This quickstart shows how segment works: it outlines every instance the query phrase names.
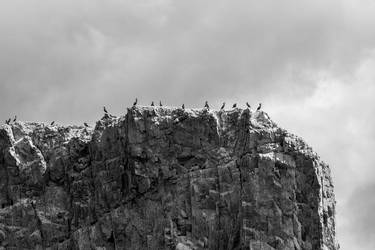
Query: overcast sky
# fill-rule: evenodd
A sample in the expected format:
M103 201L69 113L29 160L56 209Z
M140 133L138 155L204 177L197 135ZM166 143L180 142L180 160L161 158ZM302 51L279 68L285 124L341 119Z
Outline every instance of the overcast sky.
M168 105L180 105L184 102L187 107L201 107L206 99L218 109L225 100L229 105L236 101L242 105L247 101L255 106L260 100L264 105L264 109L279 125L303 137L332 168L338 205L338 238L343 250L375 250L375 127L375 2L371 0L273 0L216 1L140 0L134 1L112 0L99 1L95 0L0 0L0 118L4 120L15 114L23 120L81 124L86 121L92 124L101 117L103 104L114 114L122 115L137 96L142 105L159 100Z

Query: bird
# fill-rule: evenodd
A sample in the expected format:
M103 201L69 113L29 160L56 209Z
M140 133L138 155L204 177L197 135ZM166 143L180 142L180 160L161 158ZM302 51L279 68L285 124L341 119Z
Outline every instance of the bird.
M225 103L224 101L221 107L221 110L224 110L225 104Z
M182 105L182 109L185 109L185 105L183 103Z
M257 110L258 112L261 108L262 104L260 102L257 108Z
M232 107L232 108L236 108L237 106L237 104L235 102Z
M86 127L90 126L85 122L84 121L84 126Z
M136 106L137 104L137 100L138 102L137 98L136 98L133 104L133 106Z
M151 106L154 106L154 101L152 101Z
M104 113L107 114L108 114L108 111L107 111L105 106L103 106Z
M34 210L35 212L36 210L35 211L36 208L36 203L33 199L31 202L31 205Z
M159 106L163 106L160 100L159 102Z
M10 119L8 119L4 122L9 125L10 121Z
M246 101L247 108L251 108L250 104L247 102Z
M52 121L50 124L52 127L55 123L55 121Z
M16 114L13 120L13 122L16 122L17 118L17 116Z
M209 109L209 106L207 101L206 100L204 107L204 108Z

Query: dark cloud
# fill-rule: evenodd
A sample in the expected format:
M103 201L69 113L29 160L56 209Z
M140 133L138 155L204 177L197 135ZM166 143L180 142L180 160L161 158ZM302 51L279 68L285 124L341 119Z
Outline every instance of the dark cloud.
M0 120L17 113L21 119L44 121L55 120L62 123L94 122L100 117L102 104L116 114L123 113L136 96L145 104L159 100L171 105L201 106L206 99L214 106L220 107L222 101L244 103L248 101L255 106L260 101L264 101L266 110L283 126L306 138L331 165L335 179L338 203L339 238L346 242L342 249L356 249L355 239L348 236L362 233L339 223L350 215L348 198L354 189L363 187L363 183L371 183L370 177L375 174L372 168L374 161L370 156L374 147L374 104L373 97L375 76L372 69L374 65L375 33L373 26L375 19L375 3L365 0L360 2L352 0L310 1L290 0L277 2L269 0L257 1L177 1L161 0L119 1L53 0L41 3L35 0L14 0L2 4L0 11Z

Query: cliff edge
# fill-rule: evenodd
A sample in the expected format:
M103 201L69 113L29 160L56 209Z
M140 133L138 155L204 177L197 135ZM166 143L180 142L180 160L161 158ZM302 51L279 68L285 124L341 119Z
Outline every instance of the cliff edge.
M278 127L263 111L253 112L248 109L236 109L220 111L137 106L129 109L126 115L119 117L105 115L94 128L79 126L52 126L39 123L19 122L0 126L0 249L175 249L179 250L202 249L224 249L279 250L283 249L334 250L338 249L335 238L335 199L329 166L322 161L302 139Z

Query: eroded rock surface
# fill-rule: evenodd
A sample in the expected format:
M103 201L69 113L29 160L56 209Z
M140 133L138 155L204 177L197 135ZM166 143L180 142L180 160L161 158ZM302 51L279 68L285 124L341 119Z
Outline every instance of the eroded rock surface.
M0 245L5 249L176 249L180 250L203 249L250 249L254 250L291 249L295 250L338 249L335 240L335 201L329 167L299 138L278 127L265 113L239 109L226 111L190 110L162 107L132 107L125 116L117 117L107 115L97 122L95 129L76 126L61 127L34 123L19 122L0 127Z

